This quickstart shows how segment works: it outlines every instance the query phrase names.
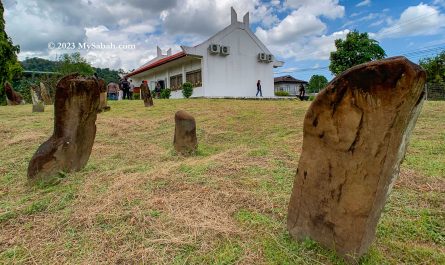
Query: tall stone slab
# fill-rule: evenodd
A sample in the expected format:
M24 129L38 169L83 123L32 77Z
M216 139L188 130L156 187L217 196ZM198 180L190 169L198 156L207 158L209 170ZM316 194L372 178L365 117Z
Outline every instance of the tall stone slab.
M40 146L30 161L28 169L28 179L32 180L49 178L61 171L67 172L80 170L85 166L91 153L96 133L96 121L99 104L100 85L97 79L91 78L84 78L75 74L66 76L58 82L56 90L54 109L55 114L53 135L45 142Z
M194 117L182 110L175 113L175 125L174 146L175 150L179 153L183 155L189 155L194 153L197 149L198 144L196 134L196 123Z
M17 92L13 89L11 84L9 82L5 82L4 87L6 96L7 104L10 105L21 105L25 104L25 102L22 95L18 92Z
M99 112L108 111L112 108L111 107L107 105L107 90L106 85L104 80L100 78L97 78L100 90L99 101Z
M142 99L143 97L144 105L145 107L149 107L153 106L153 99L150 91L148 86L146 82L144 82L140 87L141 91Z
M53 103L50 95L46 87L43 82L40 82L40 88L39 92L41 97L45 104L46 105L52 105Z
M33 104L32 108L32 112L44 112L44 102L40 94L40 93L39 89L35 86L32 86L30 89L32 100L32 104Z
M316 98L308 110L304 122L303 150L300 159L289 204L287 226L291 235L298 240L310 238L333 250L350 262L355 262L365 253L375 237L376 227L389 193L399 173L399 168L404 156L411 131L414 127L423 102L423 91L426 75L421 68L403 57L396 57L356 66L346 71L332 81Z

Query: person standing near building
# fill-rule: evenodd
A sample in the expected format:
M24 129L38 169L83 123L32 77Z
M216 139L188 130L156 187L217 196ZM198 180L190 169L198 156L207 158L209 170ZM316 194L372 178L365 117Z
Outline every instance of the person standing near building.
M161 87L160 82L156 82L155 91L155 97L159 99L160 97L161 91Z
M107 90L108 96L110 100L117 100L118 98L118 91L119 91L117 83L111 82L107 85Z
M300 100L304 100L305 94L305 89L303 84L300 84L299 92L299 96Z
M134 85L132 82L131 78L130 80L130 84L129 93L129 99L133 100L131 99L133 99L133 94L135 86Z
M261 98L262 97L264 97L262 95L261 82L259 79L257 82L257 91L256 95L257 97L259 93Z
M126 76L121 82L120 86L123 91L123 99L129 99L129 96L130 84L127 80Z

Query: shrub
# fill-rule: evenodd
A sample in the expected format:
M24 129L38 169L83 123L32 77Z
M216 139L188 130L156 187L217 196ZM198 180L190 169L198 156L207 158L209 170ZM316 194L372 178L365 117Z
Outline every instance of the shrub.
M193 93L193 87L191 83L189 82L185 82L182 86L182 93L185 98L190 98L190 97Z
M275 91L275 96L289 96L289 93L286 91Z
M139 93L134 93L133 95L133 99L138 100L142 99L141 98Z
M169 99L171 95L171 89L167 88L163 90L162 90L160 95L161 99Z
M315 98L315 96L309 96L308 100L311 101L313 101Z

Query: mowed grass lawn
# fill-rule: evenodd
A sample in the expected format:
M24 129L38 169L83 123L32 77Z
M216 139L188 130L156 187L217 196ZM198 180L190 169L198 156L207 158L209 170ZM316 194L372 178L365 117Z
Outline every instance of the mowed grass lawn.
M31 113L31 105L0 108L0 264L96 264L100 263L137 264L344 264L335 254L322 248L312 241L294 242L289 236L286 229L287 206L302 146L302 122L310 103L295 101L252 101L191 99L187 100L155 100L155 108L145 108L141 101L110 102L112 110L98 115L96 139L88 165L80 172L60 175L60 182L56 185L40 184L33 186L27 185L26 170L30 159L38 146L51 135L53 128L53 107L48 105L45 113ZM377 230L377 237L368 254L361 260L361 264L445 264L445 102L426 102L416 127L398 180L385 208ZM174 113L182 108L196 117L199 148L197 156L183 157L175 155L172 145L174 129Z

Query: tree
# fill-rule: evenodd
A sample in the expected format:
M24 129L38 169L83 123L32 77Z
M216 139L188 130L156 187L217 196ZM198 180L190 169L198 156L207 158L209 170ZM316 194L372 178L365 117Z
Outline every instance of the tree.
M113 70L108 68L93 68L96 73L97 73L99 77L104 79L107 84L111 82L118 83L120 78L119 73L117 70Z
M5 22L3 16L4 10L2 2L0 0L0 105L5 105L6 101L4 89L4 81L12 81L13 78L20 75L22 71L21 66L17 60L17 55L20 51L20 47L17 45L13 45L12 40L8 36L5 31Z
M313 93L318 92L321 90L328 84L328 80L324 76L320 75L313 75L310 79L308 86L308 92Z
M94 71L93 67L89 64L85 58L81 57L80 52L75 52L77 53L67 54L63 54L60 59L60 65L58 71L59 72L64 75L77 72L81 75L83 75L88 76L93 75Z
M335 40L335 45L337 49L335 52L331 52L330 57L331 62L329 66L330 71L335 75L339 74L353 66L375 60L383 59L386 55L384 50L379 46L378 41L369 38L367 33L360 33L357 31L353 31L348 33L345 40L339 39Z
M422 68L424 68L427 73L427 82L444 84L445 82L445 51L442 51L442 52L435 56L436 57L425 58L420 60L420 64Z

